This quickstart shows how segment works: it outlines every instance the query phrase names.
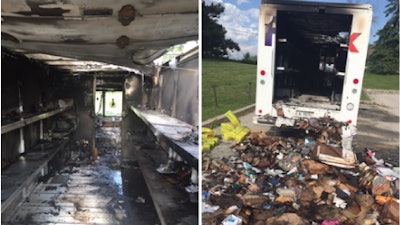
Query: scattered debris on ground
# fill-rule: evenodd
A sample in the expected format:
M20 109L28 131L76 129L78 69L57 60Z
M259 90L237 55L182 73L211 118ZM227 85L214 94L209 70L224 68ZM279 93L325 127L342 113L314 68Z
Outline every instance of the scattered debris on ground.
M382 159L376 158L375 150L367 148L362 152L356 154L352 152L351 140L355 133L355 129L349 124L345 124L334 121L327 117L294 122L296 129L302 129L306 131L307 135L300 137L287 137L269 136L262 132L252 132L239 141L220 144L230 148L231 154L218 157L212 154L215 149L208 150L203 148L202 163L202 217L203 224L222 224L226 225L253 224L261 225L292 224L354 225L381 224L399 224L399 167L386 162ZM208 129L202 129L202 136L207 135L208 139L215 138L224 139Z

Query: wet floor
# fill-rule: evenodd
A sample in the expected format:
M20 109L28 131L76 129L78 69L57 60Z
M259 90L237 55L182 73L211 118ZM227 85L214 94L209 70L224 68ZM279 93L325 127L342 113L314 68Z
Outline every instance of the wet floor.
M48 180L39 184L34 191L25 201L16 212L14 217L9 224L27 224L31 225L38 224L103 224L124 225L137 224L142 225L160 224L158 217L144 179L138 166L137 162L120 159L121 151L119 128L105 128L103 127L98 129L96 137L96 144L99 154L99 158L96 162L77 164L66 167Z

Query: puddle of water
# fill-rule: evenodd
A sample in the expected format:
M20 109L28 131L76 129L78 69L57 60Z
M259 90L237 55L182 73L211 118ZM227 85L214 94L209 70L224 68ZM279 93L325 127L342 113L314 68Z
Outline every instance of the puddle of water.
M120 170L110 170L110 176L111 176L114 183L117 187L118 189L118 193L119 195L123 195L122 183L122 179L121 172Z
M146 184L138 164L137 161L127 160L133 155L129 155L130 157L121 157L120 128L103 128L96 130L96 144L98 151L102 153L100 160L101 165L99 169L101 172L100 176L105 179L104 182L112 185L113 193L108 194L114 194L114 198L119 200L119 204L131 217L126 221L119 223L120 225L131 224L134 220L134 223L139 225L160 224L159 220Z
M139 168L134 166L127 167L123 167L117 170L110 169L108 173L109 178L113 184L117 189L118 195L129 197L135 199L139 197L143 197L147 201L151 198L148 191L146 183L142 174Z

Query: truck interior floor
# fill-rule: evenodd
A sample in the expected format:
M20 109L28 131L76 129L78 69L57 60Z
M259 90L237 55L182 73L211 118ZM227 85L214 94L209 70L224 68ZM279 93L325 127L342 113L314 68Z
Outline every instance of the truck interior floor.
M159 224L158 217L142 174L137 162L120 160L121 151L120 136L120 129L116 127L98 127L96 131L96 140L99 157L95 162L81 158L66 166L47 180L42 180L33 191L31 195L25 198L21 204L4 224L58 224L62 225L73 224L118 224L122 225L133 224Z

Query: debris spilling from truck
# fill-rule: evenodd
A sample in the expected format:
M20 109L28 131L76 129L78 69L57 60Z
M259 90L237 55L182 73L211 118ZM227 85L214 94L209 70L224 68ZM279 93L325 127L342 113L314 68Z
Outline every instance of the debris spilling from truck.
M253 131L247 135L240 141L227 141L223 138L222 123L220 136L213 130L203 128L201 136L213 134L211 138L219 138L223 145L230 150L229 154L212 154L215 149L203 150L202 161L203 180L202 185L202 212L203 224L272 224L383 224L399 224L399 167L376 157L374 149L367 148L362 152L355 154L351 148L351 141L347 139L355 134L355 130L348 124L338 122L328 117L296 121L294 129L304 130L304 135L300 137L288 137L270 136L261 131Z
M240 225L244 224L269 225L283 224L300 225L306 224L339 225L399 224L399 167L389 163L378 157L374 149L367 147L362 151L353 151L352 141L357 132L357 124L372 15L371 5L262 0L260 7L260 14L258 26L257 85L255 107L256 123L273 124L281 129L290 127L302 135L269 135L265 132L253 130L241 136L239 131L234 132L238 126L245 127L229 113L225 114L231 123L220 123L220 134L206 129L202 133L203 140L202 171L202 217L203 224Z

